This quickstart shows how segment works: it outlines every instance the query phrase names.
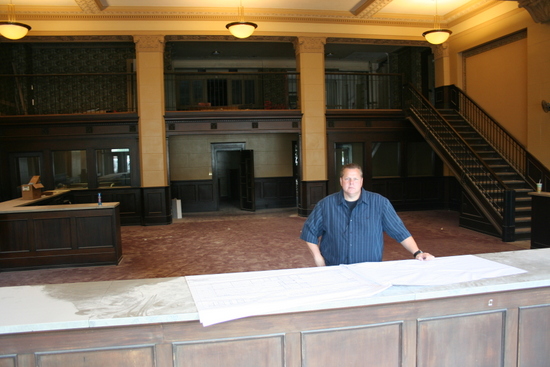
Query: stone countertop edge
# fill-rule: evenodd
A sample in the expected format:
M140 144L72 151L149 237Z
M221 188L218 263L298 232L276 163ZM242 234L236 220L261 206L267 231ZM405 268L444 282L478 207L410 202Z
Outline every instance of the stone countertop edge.
M39 198L35 199L27 199L19 198L2 202L0 202L0 214L35 212L75 210L94 209L104 209L119 206L119 202L103 202L101 206L96 203L68 204L52 205L34 205L41 201L60 196L71 191L69 190L55 190L47 192L49 193L49 195L43 195Z
M394 286L374 296L353 299L329 301L317 304L288 308L272 314L282 314L294 312L305 312L395 303L498 292L537 288L550 286L550 249L537 249L475 255L483 258L519 268L528 271L521 274L466 282L440 286ZM176 281L181 295L179 302L164 294L166 298L156 299L156 303L164 301L171 312L162 311L157 313L153 311L146 315L132 316L90 316L63 315L58 321L28 322L22 321L15 323L12 319L8 325L0 319L0 334L102 327L107 327L161 323L199 321L199 315L194 303L185 277L172 278L144 279L65 284L41 286L5 287L0 288L0 307L5 309L6 298L1 295L9 294L10 289L46 287L51 290L65 286L81 287L81 294L88 294L86 289L93 286L110 288L124 287L135 293L133 288L147 287L147 292L154 293L153 298L158 296L155 286ZM122 297L113 292L111 296L103 296L93 301L101 303L111 298ZM70 307L74 308L74 304L62 299L60 302L70 303Z

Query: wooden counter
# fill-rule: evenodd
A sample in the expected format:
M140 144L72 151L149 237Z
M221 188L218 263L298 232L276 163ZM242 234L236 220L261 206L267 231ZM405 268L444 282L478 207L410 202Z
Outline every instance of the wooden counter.
M512 367L546 367L550 357L550 248L478 255L483 258L526 270L523 274L438 286L393 286L376 295L353 300L327 301L277 313L241 319L205 327L201 324L185 277L0 288L0 365L21 367L48 366L125 366L278 367L372 366L387 367Z
M72 266L118 264L122 256L120 226L119 203L105 203L101 206L94 204L38 205L46 200L51 201L66 194L67 190L58 190L34 200L25 200L21 198L0 203L0 270L27 269Z

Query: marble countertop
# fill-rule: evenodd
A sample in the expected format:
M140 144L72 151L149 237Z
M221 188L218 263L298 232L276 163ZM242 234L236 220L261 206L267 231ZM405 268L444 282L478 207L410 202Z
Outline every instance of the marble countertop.
M110 208L118 206L119 202L104 202L100 207L97 203L85 204L72 204L50 205L35 205L43 201L52 198L57 197L69 192L71 190L52 190L44 193L40 198L34 199L27 199L19 198L7 201L0 202L0 214L34 212L74 210L91 209L97 209Z
M185 277L164 278L80 283L34 286L0 287L0 334L55 330L187 321L199 321L199 316ZM431 299L550 286L550 248L476 255L483 258L522 269L528 272L520 274L441 286L393 286L374 296L351 300L331 301L289 309L282 313L372 305Z

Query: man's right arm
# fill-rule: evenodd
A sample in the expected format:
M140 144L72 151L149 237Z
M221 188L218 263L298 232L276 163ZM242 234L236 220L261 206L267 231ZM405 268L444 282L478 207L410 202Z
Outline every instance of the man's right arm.
M319 267L322 266L326 266L325 260L321 254L319 246L316 244L310 242L306 242L310 251L313 256L315 264Z

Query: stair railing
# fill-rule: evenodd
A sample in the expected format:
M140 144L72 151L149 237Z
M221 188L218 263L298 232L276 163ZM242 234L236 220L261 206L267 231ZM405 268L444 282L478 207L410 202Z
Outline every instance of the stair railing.
M510 241L513 237L515 217L515 191L508 188L502 180L473 149L448 122L427 99L418 92L411 84L406 84L404 94L405 110L414 116L413 122L418 122L426 139L439 152L444 155L444 159L451 167L459 179L470 188L470 192L481 202L483 202L488 214L497 228L502 231L503 240Z
M447 106L455 110L470 123L473 128L518 172L534 190L536 186L540 179L543 183L543 187L550 189L550 170L528 152L526 148L492 117L460 89L453 85L441 87L435 93L441 95L441 90L448 100L446 102Z

